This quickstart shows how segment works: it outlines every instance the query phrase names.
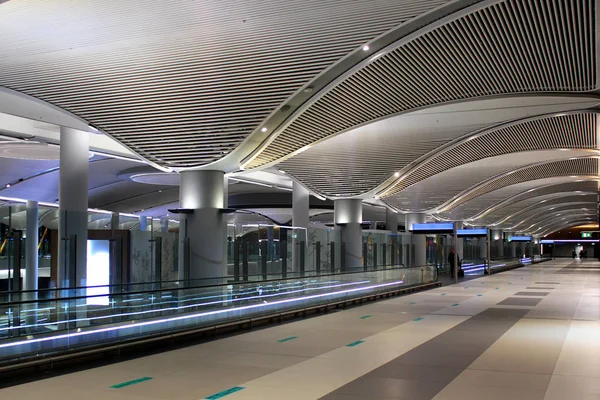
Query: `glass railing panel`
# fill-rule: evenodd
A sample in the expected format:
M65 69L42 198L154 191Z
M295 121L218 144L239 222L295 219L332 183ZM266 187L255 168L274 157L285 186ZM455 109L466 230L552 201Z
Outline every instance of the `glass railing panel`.
M373 269L363 272L310 277L296 277L259 282L225 282L219 285L145 291L135 293L90 295L79 297L32 300L0 304L0 358L8 358L32 353L42 353L111 341L178 329L204 326L212 323L253 316L365 294L369 294L394 287L419 284L437 280L436 269L430 267Z

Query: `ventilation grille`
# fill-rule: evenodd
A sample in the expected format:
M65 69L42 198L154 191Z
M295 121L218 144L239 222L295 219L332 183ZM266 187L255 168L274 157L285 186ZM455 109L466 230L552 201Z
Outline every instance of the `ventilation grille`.
M386 195L392 195L420 181L456 166L482 159L517 152L562 148L575 149L597 149L596 120L597 116L593 113L580 113L529 121L495 130L467 141L445 152L436 155L394 186Z
M219 0L196 1L110 0L101 2L90 0L51 2L31 0L3 4L0 16L0 84L39 98L71 112L108 133L144 157L161 165L173 167L192 167L206 164L225 156L250 134L276 107L317 74L366 42L405 21L442 4L447 0L387 0L374 2L369 0L342 1L334 0L273 0L229 3Z
M598 176L598 160L594 158L567 160L537 165L513 172L490 181L469 192L457 202L447 209L451 210L473 199L506 187L529 181L553 177L566 176Z
M451 101L489 95L534 92L580 92L594 90L596 85L594 0L570 0L536 1L508 0L483 9L438 28L379 58L347 79L322 97L285 129L249 166L257 167L276 160L311 143L368 121L412 109Z

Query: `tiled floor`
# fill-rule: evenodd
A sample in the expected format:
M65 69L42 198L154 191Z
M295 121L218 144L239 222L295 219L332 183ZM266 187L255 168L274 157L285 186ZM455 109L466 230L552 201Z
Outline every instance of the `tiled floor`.
M425 400L504 399L519 400L600 399L600 263L589 260L581 264L568 260L557 260L386 301L371 303L363 306L172 351L0 390L0 399L128 399L223 399L227 400L258 399L390 400L395 399ZM119 388L113 386L145 377L153 378Z

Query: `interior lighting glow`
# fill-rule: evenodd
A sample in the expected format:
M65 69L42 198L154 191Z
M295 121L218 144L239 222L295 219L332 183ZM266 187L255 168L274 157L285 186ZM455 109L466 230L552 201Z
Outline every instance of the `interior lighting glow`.
M264 127L262 129L261 127L261 132L267 132L268 128Z
M11 186L11 184L6 184L5 186L6 188L10 188Z
M385 287L402 284L405 281L398 281L375 285L332 292L281 300L268 303L262 303L233 308L234 309L224 309L162 319L142 322L91 330L84 331L34 339L17 341L9 343L0 344L0 348L6 348L35 343L46 342L52 340L67 339L72 337L85 336L93 334L117 331L125 329L132 329L164 323L197 318L206 316L223 314L233 312L237 314L240 311L252 309L259 309L263 307L289 303L302 302L308 300L327 297Z
M399 172L395 172L394 175L394 177L399 178L400 177L400 173Z
M368 51L370 49L368 45L364 45L362 49L364 51Z

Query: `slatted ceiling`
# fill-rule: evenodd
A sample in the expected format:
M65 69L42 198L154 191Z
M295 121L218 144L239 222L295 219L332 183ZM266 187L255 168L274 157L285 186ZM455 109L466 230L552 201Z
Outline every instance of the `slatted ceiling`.
M338 60L368 41L403 22L442 4L448 0L346 0L234 1L229 3L216 0L201 1L108 0L100 3L90 0L63 0L59 2L46 2L42 0L23 0L3 4L0 16L0 84L42 99L70 111L110 134L135 151L160 165L175 167L190 167L204 165L220 158L234 149L281 103L308 81Z
M515 152L561 148L578 149L597 149L597 140L596 127L597 113L585 112L528 121L491 131L467 141L453 148L438 154L423 164L404 179L396 184L385 196L390 196L418 182L454 167L478 160Z
M539 215L534 219L517 227L515 230L520 231L525 231L527 232L534 231L540 227L550 224L556 223L559 221L565 221L583 217L592 216L597 216L597 210L590 210L584 211L577 209L565 209L558 213L559 215L552 213L545 215Z
M507 228L513 228L516 230L527 228L529 225L536 224L550 216L554 217L559 213L561 218L570 213L580 213L584 214L592 211L595 212L597 208L597 202L595 198L592 202L584 203L579 201L571 204L563 204L552 207L546 207L545 205L537 210L533 210L526 215L518 215L505 222L500 226Z
M504 175L485 184L470 192L447 209L451 210L475 198L509 186L515 185L523 182L552 177L563 176L598 176L598 160L594 158L586 158L582 159L566 160L537 165L517 171L508 175Z
M500 223L500 226L509 226L523 219L526 214L523 210L527 212L535 211L536 206L544 206L544 207L571 201L576 202L584 202L595 201L595 195L591 195L589 196L572 196L555 198L541 204L537 198L527 200L522 202L518 205L509 206L503 208L497 212L488 214L484 218L476 220L478 224L487 225ZM505 219L510 216L513 216L507 219Z
M248 167L260 167L315 141L373 119L416 108L450 101L495 94L537 92L581 92L594 90L597 85L595 58L595 0L524 1L520 0L509 0L499 2L434 30L377 59L364 68L348 77L333 90L327 93L294 121L250 163ZM290 139L301 135L303 142L291 144Z
M333 143L326 143L299 154L281 163L278 167L305 184L313 191L329 196L341 195L346 196L358 195L373 189L390 177L390 171L396 171L407 165L422 155L431 151L448 141L448 139L432 140L421 142L411 142L410 137L398 135L395 139L377 141L366 143L355 142L350 139L337 141Z
M538 198L554 194L562 194L566 192L575 192L579 191L584 192L598 192L598 181L589 181L573 182L569 182L535 188L531 191L527 191L519 194L511 200L511 202L506 204L514 205L521 208L521 202L530 201L537 201ZM503 209L507 207L502 205L502 203L489 203L487 209L495 208L501 206L497 210L488 214L483 218L493 218L492 215L497 215L494 213L502 213L498 218L503 218L510 213L509 212L503 213ZM495 221L490 221L490 223L497 222Z

